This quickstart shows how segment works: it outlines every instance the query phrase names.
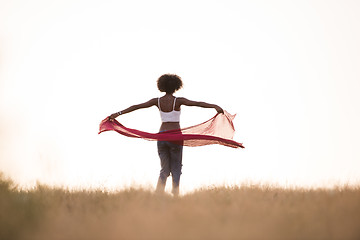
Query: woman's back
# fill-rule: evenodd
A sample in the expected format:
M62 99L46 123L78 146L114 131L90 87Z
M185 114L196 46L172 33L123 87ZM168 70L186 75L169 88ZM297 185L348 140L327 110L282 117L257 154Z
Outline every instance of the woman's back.
M170 112L174 110L176 111L180 111L180 105L178 99L172 95L169 95L167 94L162 97L158 98L158 107L160 111L165 112Z
M172 95L168 94L167 94L162 97L158 98L158 102L157 106L159 109L162 123L160 129L160 131L165 131L169 130L178 129L180 128L180 114L181 114L179 101L177 103L177 98Z

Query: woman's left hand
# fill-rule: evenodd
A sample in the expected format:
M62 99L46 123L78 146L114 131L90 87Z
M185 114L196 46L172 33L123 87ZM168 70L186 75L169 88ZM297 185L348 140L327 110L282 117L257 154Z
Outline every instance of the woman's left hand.
M109 120L113 120L120 115L118 113L114 113L109 116Z

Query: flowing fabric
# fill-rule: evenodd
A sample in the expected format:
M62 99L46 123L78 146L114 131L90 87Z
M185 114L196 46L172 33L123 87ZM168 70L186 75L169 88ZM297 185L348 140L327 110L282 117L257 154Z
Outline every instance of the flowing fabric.
M201 146L213 144L218 144L235 148L245 148L242 144L233 140L235 130L232 122L235 116L228 113L224 110L224 114L217 114L212 118L205 122L197 125L181 129L165 131L158 133L149 133L125 127L115 119L111 120L108 117L100 123L99 134L106 131L115 131L125 136L137 138L141 138L146 140L163 141L169 141L184 145L185 146Z

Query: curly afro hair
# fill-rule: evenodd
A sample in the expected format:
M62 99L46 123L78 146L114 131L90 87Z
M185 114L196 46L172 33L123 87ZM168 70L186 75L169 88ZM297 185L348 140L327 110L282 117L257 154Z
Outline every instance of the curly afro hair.
M161 76L160 76L157 81L157 84L159 91L169 93L171 94L178 90L182 88L183 84L181 78L175 74L165 74Z

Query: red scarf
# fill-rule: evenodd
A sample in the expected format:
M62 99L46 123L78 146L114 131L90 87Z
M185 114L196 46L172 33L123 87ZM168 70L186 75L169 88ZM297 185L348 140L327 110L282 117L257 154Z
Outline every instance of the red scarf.
M160 133L150 133L128 128L124 126L116 120L109 120L108 117L100 123L99 134L103 132L112 130L129 137L140 138L157 141L169 141L184 145L193 147L214 144L218 144L235 148L245 148L242 144L233 140L233 136L235 131L232 121L236 115L232 115L224 111L224 114L217 114L212 118L205 122L197 125L181 129L165 131Z

